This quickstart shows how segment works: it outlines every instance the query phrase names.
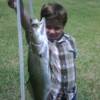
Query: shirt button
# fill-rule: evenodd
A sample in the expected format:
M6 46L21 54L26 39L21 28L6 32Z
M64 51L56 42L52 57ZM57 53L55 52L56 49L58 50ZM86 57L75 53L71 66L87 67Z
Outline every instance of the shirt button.
M66 79L66 76L64 76L64 79Z
M66 90L66 87L64 85L64 90Z
M63 63L62 67L65 68L65 65Z

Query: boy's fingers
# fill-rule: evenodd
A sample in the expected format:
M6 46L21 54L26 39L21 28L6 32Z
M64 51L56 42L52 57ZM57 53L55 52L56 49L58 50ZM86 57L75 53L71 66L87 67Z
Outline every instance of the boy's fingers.
M8 6L12 8L15 8L15 4L16 0L8 0Z
M13 8L14 4L12 3L15 1L11 0L8 0L8 3L9 7Z

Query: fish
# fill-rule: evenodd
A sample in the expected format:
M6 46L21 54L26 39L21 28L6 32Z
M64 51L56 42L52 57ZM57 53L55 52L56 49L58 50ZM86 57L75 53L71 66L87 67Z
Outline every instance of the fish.
M45 17L44 19L43 17L41 21L36 20L38 19L33 19L32 24L32 32L30 34L30 40L31 40L29 49L28 58L28 64L29 80L32 88L32 92L34 100L47 100L48 94L50 90L50 86L51 82L50 77L49 60L49 52L48 41L46 33L45 21Z

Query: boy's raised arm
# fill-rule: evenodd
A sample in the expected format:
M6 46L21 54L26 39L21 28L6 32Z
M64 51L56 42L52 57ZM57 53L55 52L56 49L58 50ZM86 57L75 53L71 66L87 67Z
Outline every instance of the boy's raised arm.
M24 6L22 0L20 0L21 7L20 5L21 9L20 7L21 13L21 20L22 26L27 33L29 33L31 30L31 21L30 23L31 19L26 13L24 9ZM16 7L17 5L16 4L17 0L8 0L8 4L10 8L14 9L16 12Z
M45 21L43 18L41 22L39 22L39 21L34 19L33 21L30 17L29 15L28 17L28 15L25 11L24 7L23 2L24 1L20 0L20 5L21 3L20 9L21 15L20 13L21 17L21 22L22 26L24 29L25 30L27 43L32 46L32 48L35 52L35 49L37 49L36 45L33 44L39 44L44 41L41 39L43 37L41 35L46 32L45 27ZM17 0L8 0L8 3L9 7L13 9L17 12L16 7L17 9L17 4L16 6L17 2Z

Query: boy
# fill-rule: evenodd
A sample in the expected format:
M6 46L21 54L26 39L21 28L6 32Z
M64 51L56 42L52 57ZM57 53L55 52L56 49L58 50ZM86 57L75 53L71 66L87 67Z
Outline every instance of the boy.
M42 50L44 50L40 55L40 57L44 56L46 54L48 55L49 59L44 59L49 62L48 68L50 68L50 78L51 82L48 95L46 100L76 100L76 71L75 64L76 52L75 43L72 37L67 34L64 33L64 27L68 19L68 16L66 11L60 4L56 3L49 3L44 5L43 5L41 9L41 19L44 18L45 18L46 24L46 35L41 34L37 35L39 34L34 35L34 37L30 36L32 30L35 31L34 28L34 22L32 23L31 24L30 19L25 13L23 7L21 9L21 15L23 28L24 28L26 32L26 36L28 43L28 44L32 46L30 49L34 49L35 43L39 44L39 45L35 47L36 50L39 52ZM32 64L34 60L32 60L32 53L29 53L29 61L28 59L29 67L29 73L32 73ZM14 1L16 0L9 0L9 6L16 9ZM32 86L34 85L34 81L32 79L32 81L30 80ZM49 75L48 74L47 80L48 79ZM34 43L30 43L30 41L32 42ZM46 50L46 46L48 47ZM34 50L33 51L33 53L35 53ZM47 51L48 53L44 52ZM39 38L42 37L41 39ZM38 100L40 99L35 99ZM40 49L41 46L41 50ZM32 50L28 50L30 51ZM12 2L14 3L11 3ZM39 41L40 40L42 41ZM31 74L30 75L31 77ZM33 76L34 78L34 75Z

